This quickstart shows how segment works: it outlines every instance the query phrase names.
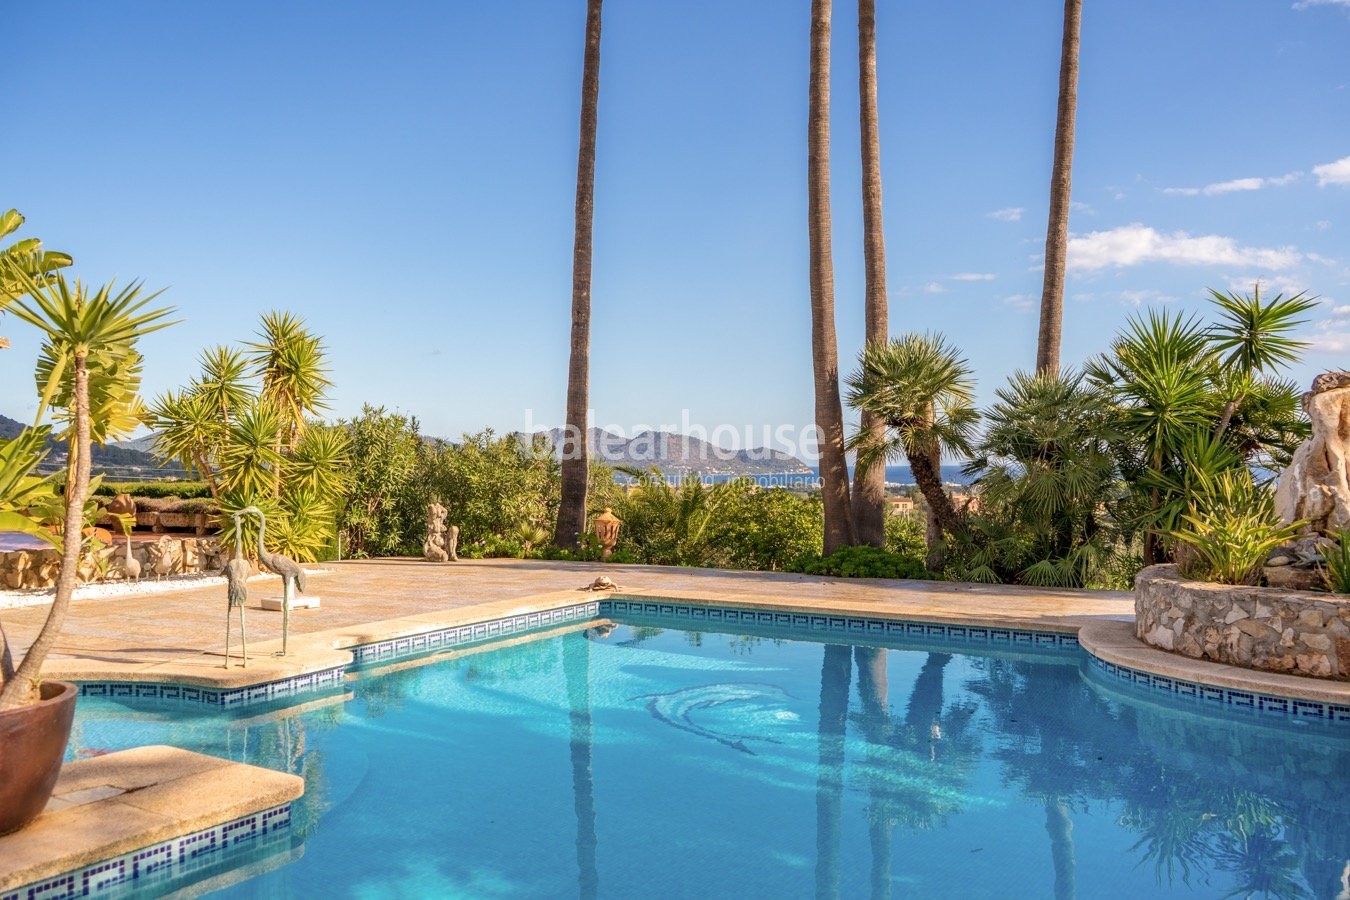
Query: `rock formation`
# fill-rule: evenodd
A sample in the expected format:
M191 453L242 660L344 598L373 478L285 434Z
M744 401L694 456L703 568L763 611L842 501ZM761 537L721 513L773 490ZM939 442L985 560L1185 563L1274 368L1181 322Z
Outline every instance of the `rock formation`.
M1302 396L1301 403L1311 422L1312 436L1298 447L1289 466L1280 476L1275 496L1276 511L1285 523L1304 519L1310 520L1308 530L1320 534L1331 534L1350 527L1350 471L1346 468L1350 457L1350 371L1327 372L1314 379L1311 390Z

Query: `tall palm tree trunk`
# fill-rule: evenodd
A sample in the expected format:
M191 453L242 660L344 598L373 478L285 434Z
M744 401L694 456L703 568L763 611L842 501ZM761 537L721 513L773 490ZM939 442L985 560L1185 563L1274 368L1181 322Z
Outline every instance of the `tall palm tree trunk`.
M843 418L839 384L837 339L834 316L834 291L831 240L829 141L831 0L812 0L808 126L808 208L810 259L810 290L812 321L812 349L816 421L824 508L824 551L827 555L839 547L854 543L847 465L844 453Z
M553 542L559 547L576 548L586 527L586 506L589 462L587 424L589 385L589 334L591 310L592 236L599 79L602 0L588 0L582 87L582 96L575 210L571 332L566 411L561 469L561 499Z
M1071 187L1072 160L1074 147L1082 0L1065 0L1058 103L1045 256L1045 261L1036 364L1036 372L1055 372L1059 371Z
M941 480L941 457L939 449L935 446L926 450L907 455L915 481L928 506L926 535L927 551L925 565L930 571L939 572L945 563L944 534L955 533L960 526L960 518Z
M26 653L23 661L0 691L0 710L23 705L36 696L41 666L53 647L61 631L76 585L83 535L83 512L90 479L90 446L91 442L88 368L85 350L77 349L74 355L74 403L76 438L68 453L63 553L52 607L38 636Z
M860 127L861 137L865 280L865 340L869 345L883 343L888 339L888 310L882 200L877 93L875 0L858 0ZM885 546L885 522L886 506L884 465L879 465L867 470L856 466L851 502L856 539L859 543L879 547ZM874 432L879 442L883 437L885 423L865 410L861 417L861 430Z

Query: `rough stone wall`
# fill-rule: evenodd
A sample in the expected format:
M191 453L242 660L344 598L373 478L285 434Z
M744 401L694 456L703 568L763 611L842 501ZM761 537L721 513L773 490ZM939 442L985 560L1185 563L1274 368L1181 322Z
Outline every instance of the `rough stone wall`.
M132 557L140 563L140 575L142 579L194 573L215 574L222 569L225 558L217 541L212 538L182 538L166 536L155 542L134 542L131 547ZM59 571L60 555L56 549L27 549L0 552L0 590L36 590L53 588ZM115 545L102 547L95 555L88 555L79 567L80 582L115 581L125 579L125 544L118 540Z
M1350 601L1334 599L1335 595L1189 581L1181 578L1173 565L1160 565L1143 569L1135 579L1136 635L1147 644L1189 657L1256 669L1338 680L1350 680Z

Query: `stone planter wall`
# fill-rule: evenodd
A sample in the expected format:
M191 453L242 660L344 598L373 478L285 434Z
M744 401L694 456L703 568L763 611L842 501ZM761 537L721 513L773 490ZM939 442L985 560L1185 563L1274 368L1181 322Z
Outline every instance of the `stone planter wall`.
M1350 681L1350 600L1336 595L1188 581L1180 577L1174 565L1147 567L1135 577L1136 635L1154 647L1190 657L1254 669Z
M143 579L186 574L215 574L222 571L226 556L218 541L213 538L180 538L166 535L155 542L132 542L132 556L141 564L139 576ZM59 569L60 555L56 549L0 551L0 590L28 590L47 589L54 586ZM114 581L124 579L125 544L119 538L114 545L102 548L96 556L88 556L80 568L80 582Z

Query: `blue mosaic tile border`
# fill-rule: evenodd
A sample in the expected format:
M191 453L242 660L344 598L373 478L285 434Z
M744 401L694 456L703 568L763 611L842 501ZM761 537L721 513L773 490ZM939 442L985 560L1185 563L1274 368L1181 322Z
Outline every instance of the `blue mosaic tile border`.
M290 833L292 805L288 803L152 845L1 894L0 900L52 900L122 894L134 889L149 889L153 884L171 888L173 882L220 863L227 851L244 850L281 840Z
M711 623L736 626L751 625L801 631L818 635L836 634L886 639L903 638L932 638L976 644L1003 645L1019 648L1079 649L1076 633L1055 632L976 625L950 624L811 613L709 606L663 601L613 598L600 601L599 615L606 616L638 615L673 619L686 624Z
M99 697L114 699L143 699L184 702L216 707L222 709L236 709L293 696L330 690L342 686L345 667L340 666L241 688L218 689L186 684L135 682L79 682L80 696Z
M1222 704L1230 708L1285 715L1296 718L1306 718L1325 722L1350 723L1350 706L1314 700L1270 695L1228 687L1210 685L1147 672L1109 662L1087 653L1089 665L1098 672L1120 681L1163 692L1179 698Z
M406 657L488 641L551 626L596 618L600 613L600 603L594 600L547 610L499 618L351 647L355 664L359 666L392 661Z

